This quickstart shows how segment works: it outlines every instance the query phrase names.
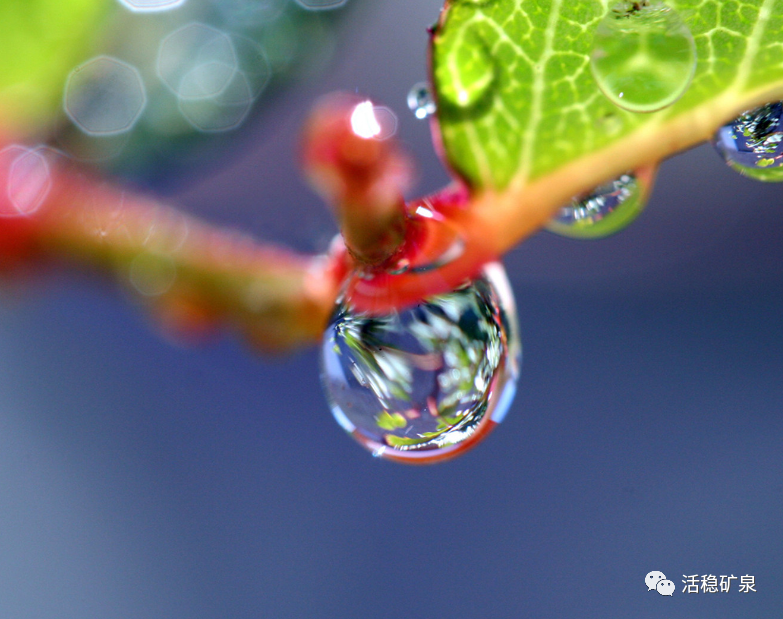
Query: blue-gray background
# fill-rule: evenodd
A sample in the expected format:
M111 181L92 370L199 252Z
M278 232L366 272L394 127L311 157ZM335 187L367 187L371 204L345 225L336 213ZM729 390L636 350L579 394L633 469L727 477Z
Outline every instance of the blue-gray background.
M431 468L409 468L375 460L353 443L333 422L321 395L314 349L281 359L260 358L230 336L199 349L172 344L117 288L89 275L68 272L5 288L0 307L0 617L9 619L341 617L402 617L754 619L779 616L783 605L783 246L783 187L751 182L730 172L707 146L664 162L653 198L638 223L617 237L584 244L540 234L512 251L506 261L518 301L524 346L523 372L516 401L505 422L484 444L459 460ZM435 189L447 180L430 146L427 128L407 111L404 99L409 86L425 77L426 28L437 16L440 0L355 0L357 7L345 17L329 67L320 66L243 134L232 151L216 153L214 167L185 180L166 198L199 215L304 249L324 249L334 229L326 210L297 175L297 130L313 98L335 89L357 90L391 106L401 116L400 137L420 162L419 192ZM700 594L682 594L682 576L696 574L755 575L758 593ZM662 570L678 587L672 599L647 591L642 579L651 570Z

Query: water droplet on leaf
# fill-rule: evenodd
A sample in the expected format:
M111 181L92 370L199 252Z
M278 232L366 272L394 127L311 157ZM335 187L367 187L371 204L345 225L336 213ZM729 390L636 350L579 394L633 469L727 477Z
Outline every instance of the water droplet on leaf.
M645 206L644 191L634 174L626 173L614 180L599 186L587 196L574 198L570 204L562 208L556 217L549 222L546 227L549 231L565 236L587 239L604 237L622 230L635 220Z
M437 296L410 308L384 315L371 315L354 311L343 301L339 302L324 336L321 353L322 381L334 415L339 424L371 452L385 458L411 463L431 463L457 455L483 438L504 416L512 400L518 375L520 348L513 298L503 267L495 263L486 266L478 278L453 292Z
M437 107L431 91L430 85L425 82L421 82L414 85L409 92L407 98L408 107L413 112L417 119L425 119L433 114L437 111Z
M623 119L618 113L610 112L598 117L596 125L608 135L615 135L623 129L624 124Z
M731 167L743 175L762 181L773 182L783 181L783 103L776 102L745 112L734 121L720 128L714 136L713 143L718 152Z
M467 109L477 105L487 94L495 81L496 75L495 63L484 43L474 36L467 35L463 37L453 37L450 46L435 68L436 77L435 81L439 87L439 95L441 99L458 108Z
M598 25L595 33L591 63L593 74L603 93L617 106L635 112L651 112L669 106L682 96L690 83L696 67L696 48L690 29L675 11L662 2L645 0L635 1L624 0L614 6Z

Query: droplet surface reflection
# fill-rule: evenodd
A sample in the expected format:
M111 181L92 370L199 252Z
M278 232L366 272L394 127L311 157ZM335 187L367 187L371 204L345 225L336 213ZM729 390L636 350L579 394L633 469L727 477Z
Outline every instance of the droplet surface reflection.
M368 100L358 104L354 109L351 118L351 127L353 132L358 136L364 139L370 139L376 137L381 133L382 129L375 114L372 102Z
M439 86L439 101L444 102L463 110L470 109L486 99L490 95L497 77L496 60L479 39L466 35L464 40L454 41L445 52L445 58L435 66L435 81Z
M672 8L657 0L623 0L615 5L598 25L594 38L594 47L591 57L591 67L597 83L606 97L619 107L635 112L651 112L669 106L682 96L691 82L696 66L696 50L694 40L689 28L682 19Z
M354 312L344 302L340 302L324 335L321 354L323 384L334 415L339 424L374 455L407 463L430 463L453 457L476 443L503 419L512 401L518 376L521 349L512 294L503 267L496 263L486 266L480 277L461 288L392 314L376 316Z
M559 213L545 227L550 231L565 236L576 238L601 238L622 230L635 220L645 206L644 193L637 179L633 174L627 173L607 183L602 184L587 196L575 198L571 203L561 209Z
M783 182L783 103L776 102L745 112L734 121L720 128L713 139L713 144L726 163L741 174L757 180L772 182Z

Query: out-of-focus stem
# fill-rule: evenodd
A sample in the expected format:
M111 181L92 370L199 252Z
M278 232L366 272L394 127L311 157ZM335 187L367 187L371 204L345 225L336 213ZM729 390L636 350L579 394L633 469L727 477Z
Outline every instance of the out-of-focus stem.
M394 140L382 139L384 130L374 112L372 103L350 95L338 94L323 99L316 105L306 125L303 136L303 167L312 185L332 206L338 218L347 248L356 260L367 265L379 265L391 257L402 245L406 234L403 193L410 181L412 166L407 156L402 153Z
M142 298L166 325L189 334L225 323L243 333L254 346L275 352L318 340L332 310L342 276L343 261L337 257L310 257L273 247L260 245L248 236L234 231L217 229L174 209L100 183L69 166L58 164L47 154L48 191L32 213L19 213L19 200L10 191L21 184L12 178L12 167L0 165L0 186L9 188L0 199L0 239L3 243L0 259L6 266L35 259L67 261L100 269L116 277ZM29 188L22 198L35 193ZM27 174L28 185L36 179Z

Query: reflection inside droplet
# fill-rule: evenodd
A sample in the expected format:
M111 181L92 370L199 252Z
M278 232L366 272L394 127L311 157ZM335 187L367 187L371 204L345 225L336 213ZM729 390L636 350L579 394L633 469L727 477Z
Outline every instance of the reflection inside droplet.
M434 67L440 102L444 102L461 109L472 108L485 100L497 77L496 59L491 54L485 42L470 32L468 26L464 26L461 30L442 40L437 49L438 53Z
M611 181L601 185L588 195L576 198L569 204L561 209L557 215L546 226L547 230L565 236L577 238L601 238L620 231L636 219L645 205L644 192L635 175L626 173Z
M425 119L435 113L437 110L436 104L430 86L427 82L419 82L412 87L407 96L407 103L409 108L414 114L417 119Z
M611 9L599 24L595 33L591 58L591 69L598 85L607 98L620 107L635 112L652 112L672 104L684 94L696 69L696 50L694 41L688 26L672 8L657 0L622 0Z
M713 145L729 166L744 175L757 180L772 182L783 182L783 103L775 102L743 113L734 121L720 128L713 139Z
M321 354L323 383L336 420L363 445L377 455L405 462L433 462L453 456L475 443L503 418L510 404L518 374L520 348L513 298L503 269L498 263L486 266L481 276L468 285L410 308L380 316L354 312L341 301L324 336Z

